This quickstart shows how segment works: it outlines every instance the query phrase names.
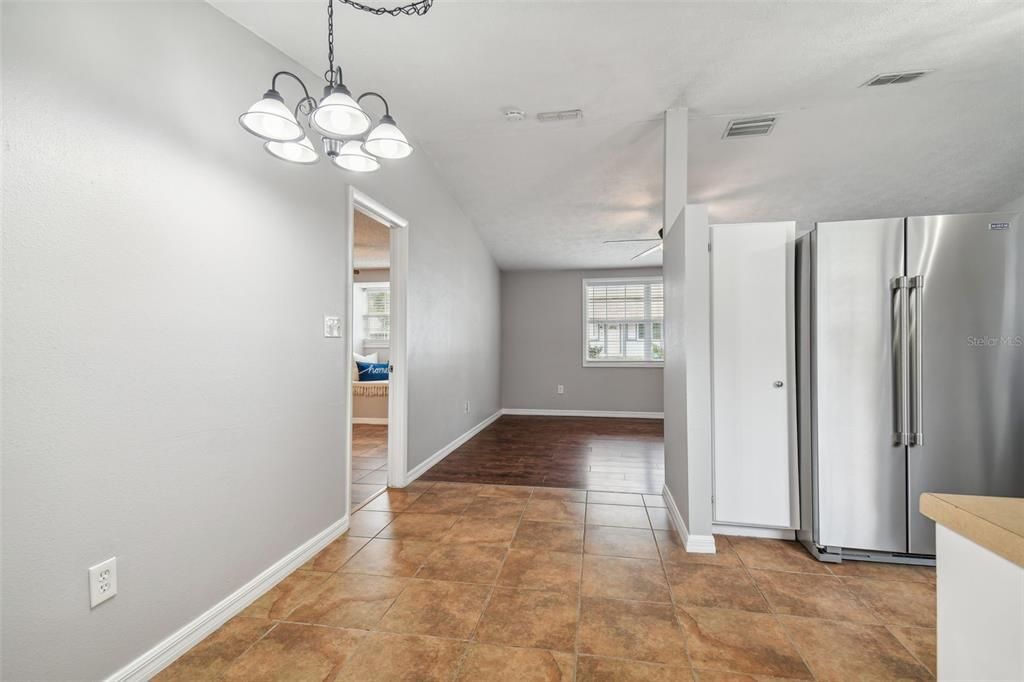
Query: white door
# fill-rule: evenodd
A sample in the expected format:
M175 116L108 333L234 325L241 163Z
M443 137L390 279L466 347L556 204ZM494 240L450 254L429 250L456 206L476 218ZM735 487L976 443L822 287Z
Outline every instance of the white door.
M719 523L791 528L798 522L795 440L795 398L790 326L792 303L789 295L795 222L712 225L712 360L714 447L714 520Z

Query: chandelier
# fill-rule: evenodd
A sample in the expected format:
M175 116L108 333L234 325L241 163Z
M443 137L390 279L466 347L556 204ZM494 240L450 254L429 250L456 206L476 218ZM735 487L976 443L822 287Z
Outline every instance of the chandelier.
M371 172L380 169L379 159L401 159L410 155L413 149L393 118L387 100L378 92L368 91L355 98L344 84L341 67L334 64L334 0L328 0L328 68L324 74L325 84L320 102L313 98L303 80L287 70L274 73L270 89L239 118L240 125L248 132L264 140L264 149L273 156L285 161L301 164L318 163L320 155L299 121L300 115L306 118L309 127L320 136L323 152L336 167L355 172ZM371 7L352 0L337 0L342 3L378 16L423 15L432 7L433 0L423 0L395 8ZM303 95L292 110L277 89L277 81L282 76L294 79L302 87ZM360 104L367 98L377 98L383 104L384 113L375 126Z

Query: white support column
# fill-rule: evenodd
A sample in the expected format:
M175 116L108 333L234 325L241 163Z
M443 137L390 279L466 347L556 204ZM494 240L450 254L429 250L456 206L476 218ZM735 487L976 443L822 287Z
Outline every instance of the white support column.
M666 235L669 232L682 212L687 203L688 126L688 109L684 108L668 109L665 113L664 162L664 212L663 223Z

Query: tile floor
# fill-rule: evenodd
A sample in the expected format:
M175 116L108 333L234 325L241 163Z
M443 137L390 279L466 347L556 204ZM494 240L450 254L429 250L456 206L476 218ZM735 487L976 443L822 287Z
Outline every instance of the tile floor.
M351 509L356 509L384 489L387 483L387 445L388 425L352 424L352 461L353 475Z
M717 536L717 555L687 554L670 525L661 497L561 489L417 482L403 490L389 490L352 515L351 530L159 675L158 680L593 680L930 679L935 671L935 575L932 569L852 562L836 566L817 563L797 544L783 541Z

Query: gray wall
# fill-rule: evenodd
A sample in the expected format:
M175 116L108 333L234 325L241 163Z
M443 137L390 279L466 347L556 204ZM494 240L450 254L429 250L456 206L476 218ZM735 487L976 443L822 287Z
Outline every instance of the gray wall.
M3 182L2 679L96 679L108 675L202 613L344 514L343 417L350 390L344 383L345 356L340 340L321 338L322 314L343 311L345 270L344 205L346 174L323 163L307 169L273 161L236 123L237 115L267 88L271 73L283 67L314 77L206 4L111 3L3 3L4 169ZM358 183L361 189L410 220L409 347L411 466L499 408L499 273L481 241L421 152ZM85 569L114 554L119 560L119 596L90 611ZM461 413L465 399L472 400L474 415Z
M662 368L616 368L582 367L582 279L592 277L624 277L661 275L661 268L628 269L573 271L507 271L501 275L501 381L502 407L509 408L652 412L661 412L663 404ZM565 395L556 394L557 383L565 385Z

